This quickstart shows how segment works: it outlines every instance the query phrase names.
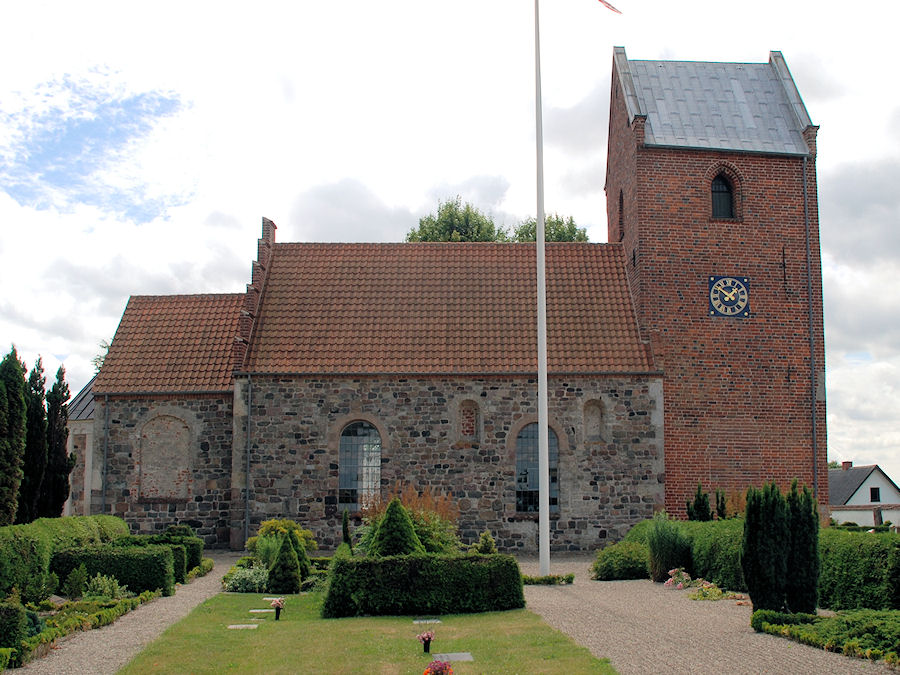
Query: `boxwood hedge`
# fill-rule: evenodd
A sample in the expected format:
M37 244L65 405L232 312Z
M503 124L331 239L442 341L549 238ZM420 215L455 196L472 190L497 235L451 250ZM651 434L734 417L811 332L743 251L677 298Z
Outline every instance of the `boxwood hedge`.
M128 535L128 525L122 520L112 516L99 515L39 519L29 524L0 527L0 594L7 595L13 587L18 589L24 602L37 602L49 596L49 566L52 553L63 548L96 545Z
M350 616L464 613L503 610L525 607L521 574L515 559L508 555L414 555L356 558L336 555L332 560L327 591L321 614L326 618Z
M123 547L110 545L105 545L74 549L65 549L54 553L51 560L51 570L61 579L65 579L72 570L84 563L90 578L98 574L113 576L130 591L137 593L161 589L164 596L168 596L174 594L174 557L171 547L166 545L149 544L142 546Z

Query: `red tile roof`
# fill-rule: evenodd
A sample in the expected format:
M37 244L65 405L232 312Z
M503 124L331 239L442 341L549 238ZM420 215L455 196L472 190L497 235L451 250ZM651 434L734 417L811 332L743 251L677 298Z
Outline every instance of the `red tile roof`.
M93 394L135 392L152 393L226 391L232 388L232 350L244 294L205 294L199 295L149 296L131 296L100 373L93 385Z
M459 374L536 373L536 293L535 246L530 244L459 243L346 244L282 243L274 245L258 319L243 370L259 373L359 374L376 373ZM623 251L619 244L551 243L546 246L547 275L548 369L551 373L649 372L654 370L639 336L625 273Z

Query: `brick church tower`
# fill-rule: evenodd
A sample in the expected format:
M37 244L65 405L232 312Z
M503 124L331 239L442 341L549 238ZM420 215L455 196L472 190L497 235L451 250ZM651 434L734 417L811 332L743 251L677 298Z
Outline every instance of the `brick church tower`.
M716 63L627 60L624 48L614 49L606 185L610 242L622 242L638 322L664 378L665 505L669 513L682 514L699 481L707 491L740 492L774 478L784 489L794 477L816 490L820 504L827 504L823 310L815 161L817 127L813 125L781 53L771 51L768 63Z

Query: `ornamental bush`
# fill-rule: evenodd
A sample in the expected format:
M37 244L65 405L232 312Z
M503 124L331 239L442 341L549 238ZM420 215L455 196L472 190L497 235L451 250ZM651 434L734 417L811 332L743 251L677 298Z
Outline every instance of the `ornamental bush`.
M66 578L62 589L64 595L71 599L76 599L84 596L84 590L88 580L88 571L83 563L71 570Z
M368 549L368 554L372 556L393 556L420 553L425 553L425 549L414 530L412 522L408 513L398 498L393 498L389 504L375 531Z
M611 580L644 579L649 578L649 548L645 543L622 541L599 550L591 567L591 578L597 580Z
M664 513L659 513L653 519L647 543L649 550L649 564L650 578L656 582L663 582L669 578L668 570L676 568L692 569L690 540L682 532L678 523L672 520Z
M301 582L310 576L311 570L311 564L306 549L297 532L293 531L288 534L293 548L296 554L298 562L298 568Z
M335 555L330 569L328 588L322 607L322 617L329 618L348 616L437 614L497 611L525 607L521 574L515 559L508 555L453 555L408 555L364 558Z
M20 643L27 635L27 629L28 623L25 609L19 602L9 602L5 601L0 603L0 647L15 648L20 650Z
M687 502L687 516L689 521L708 521L712 520L712 512L710 506L709 494L702 491L702 483L698 483L697 490L693 502Z
M787 579L786 596L786 607L793 612L815 614L818 600L817 590L820 572L820 561L818 544L819 524L817 504L809 489L804 486L802 493L798 489L798 481L794 479L786 500L790 543L787 561L787 569L791 572Z
M223 578L223 589L228 592L249 593L262 593L266 591L268 580L268 571L265 567L259 566L244 568L232 568Z
M297 555L291 540L291 535L282 536L280 551L269 571L267 588L267 592L278 594L299 594L301 582L299 565Z

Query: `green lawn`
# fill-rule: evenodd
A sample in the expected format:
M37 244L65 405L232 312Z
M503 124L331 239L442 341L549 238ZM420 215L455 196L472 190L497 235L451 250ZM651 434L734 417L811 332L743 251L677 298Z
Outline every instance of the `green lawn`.
M250 608L267 608L262 595L221 593L207 601L140 653L121 673L335 673L422 674L430 659L414 636L430 627L436 632L432 653L470 651L475 662L457 662L453 664L454 675L481 673L543 673L549 674L616 673L606 660L598 660L563 634L547 626L538 616L526 610L444 616L440 625L414 625L411 617L389 617L326 619L319 618L320 597L309 594L288 597L280 621L276 622L273 614L249 614ZM253 618L263 617L257 630L228 630L226 625L254 623Z

